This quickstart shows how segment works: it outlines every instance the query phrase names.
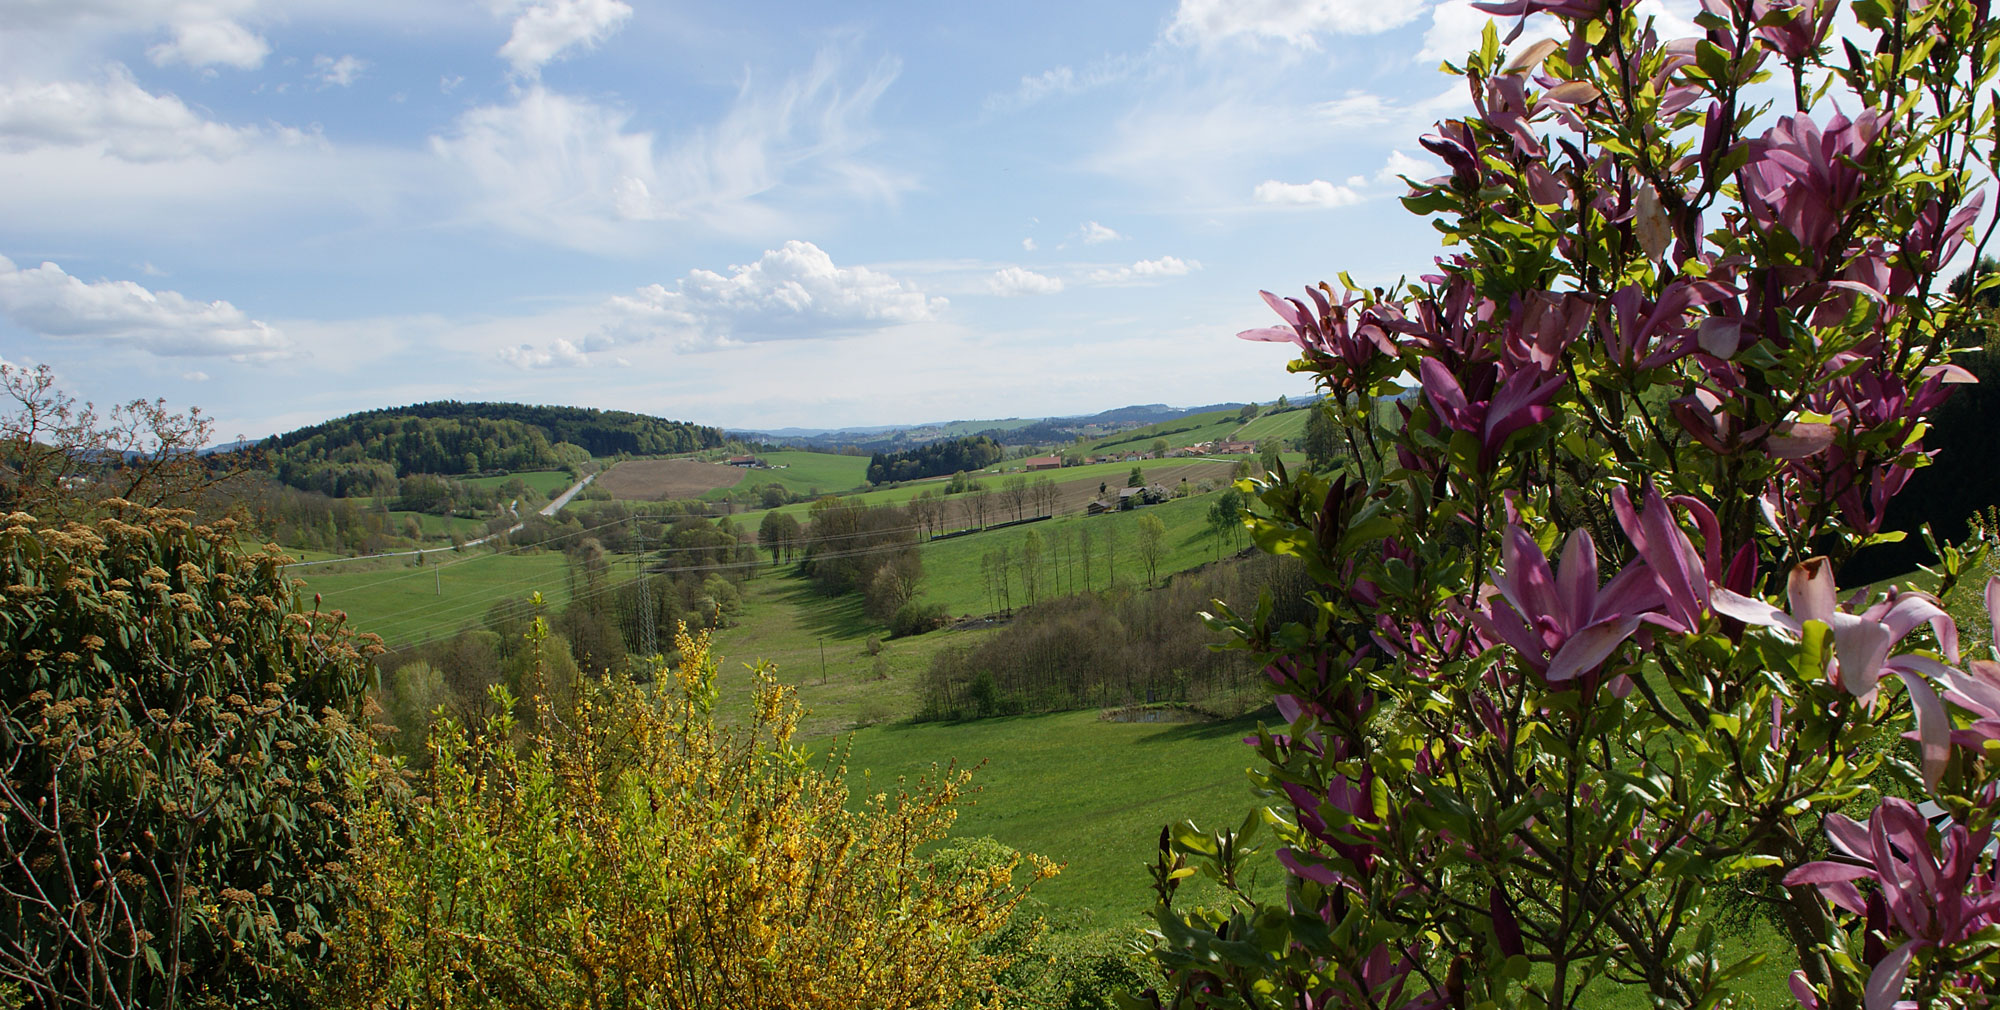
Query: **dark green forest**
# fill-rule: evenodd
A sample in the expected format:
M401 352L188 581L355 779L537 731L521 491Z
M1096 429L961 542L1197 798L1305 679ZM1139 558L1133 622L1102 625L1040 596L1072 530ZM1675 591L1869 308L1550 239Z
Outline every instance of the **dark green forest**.
M918 448L892 453L876 453L871 458L867 479L872 484L917 479L983 469L1000 460L1004 454L1003 445L984 435L932 443Z
M720 429L622 411L499 403L439 401L353 414L268 439L260 447L271 455L271 468L283 483L339 497L375 493L384 480L419 473L453 476L506 471L558 469L576 466L595 456L677 454L721 447L725 443Z

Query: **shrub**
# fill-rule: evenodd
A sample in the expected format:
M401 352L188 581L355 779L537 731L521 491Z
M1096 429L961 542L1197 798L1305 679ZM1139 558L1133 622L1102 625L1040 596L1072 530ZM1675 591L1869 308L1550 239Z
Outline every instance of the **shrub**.
M911 601L898 608L889 623L891 637L905 637L922 634L942 627L949 623L950 617L942 604Z
M979 950L980 941L1005 924L1026 891L1014 882L1023 861L923 856L944 837L970 773L950 768L912 786L850 802L833 757L818 760L792 738L801 707L764 667L756 670L754 714L742 728L719 728L712 717L717 662L704 635L691 638L683 627L675 642L682 663L656 692L613 676L590 685L591 699L566 722L542 707L524 748L505 688L495 688L498 715L473 731L446 719L431 731L431 767L414 782L417 802L371 810L353 862L363 902L351 913L321 999L337 1005L810 1008L949 1006L985 993L1006 959ZM1030 856L1036 879L1055 870Z
M347 635L338 615L303 611L276 552L239 556L234 525L192 526L182 511L115 509L96 523L55 525L16 512L0 531L0 751L0 974L36 1006L160 1007L207 1002L245 1006L296 1003L302 979L342 913L340 865L351 843L349 818L371 759L362 716L371 642Z

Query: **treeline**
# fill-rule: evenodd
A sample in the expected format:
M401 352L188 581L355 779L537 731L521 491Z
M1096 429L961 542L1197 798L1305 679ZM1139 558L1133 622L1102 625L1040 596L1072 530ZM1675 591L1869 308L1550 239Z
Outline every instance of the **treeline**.
M1308 619L1306 596L1313 588L1300 562L1262 555L1231 560L1174 578L1166 588L1149 592L1088 592L1049 600L1023 610L1012 622L978 645L941 650L918 682L919 720L962 719L1087 708L1174 702L1233 717L1262 698L1260 666L1245 652L1212 650L1215 636L1191 616L1221 598L1242 612L1254 609L1260 593L1268 591L1274 602L1273 623Z
M931 443L920 447L893 453L875 453L871 458L867 479L871 485L982 470L1004 458L1004 447L992 438L980 435Z
M380 464L392 478L415 473L470 475L496 471L564 469L579 466L594 456L674 454L723 447L724 441L719 429L624 412L581 408L442 401L354 414L270 438L259 447L270 453L272 469L284 483L344 497L354 481L373 480L347 471L358 466L365 472Z

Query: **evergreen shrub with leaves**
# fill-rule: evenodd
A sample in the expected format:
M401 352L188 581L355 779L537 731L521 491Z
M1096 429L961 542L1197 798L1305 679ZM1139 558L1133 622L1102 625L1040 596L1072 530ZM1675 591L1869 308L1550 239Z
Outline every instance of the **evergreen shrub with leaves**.
M192 525L183 511L137 508L112 499L93 522L55 522L19 512L0 518L0 897L0 990L11 984L30 1007L298 1006L304 980L340 917L342 865L351 844L350 823L373 753L362 720L372 642L349 634L334 615L303 611L275 552L241 555L234 524Z

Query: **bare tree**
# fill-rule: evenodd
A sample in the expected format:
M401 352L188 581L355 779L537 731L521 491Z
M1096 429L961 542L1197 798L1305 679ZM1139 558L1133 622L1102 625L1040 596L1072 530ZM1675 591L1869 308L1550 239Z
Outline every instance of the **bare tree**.
M0 385L16 406L0 417L0 508L69 519L91 511L104 499L117 498L145 507L193 505L207 491L248 471L252 462L244 452L205 457L198 454L213 434L213 422L194 407L184 414L170 411L163 400L138 400L117 404L101 414L92 402L81 403L60 390L49 365L24 368L0 362Z
M1002 499L1016 521L1023 519L1030 494L1027 477L1017 475L1008 478L1003 484Z

